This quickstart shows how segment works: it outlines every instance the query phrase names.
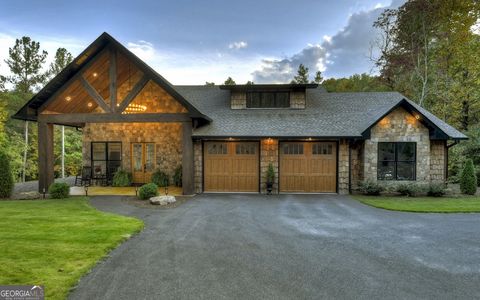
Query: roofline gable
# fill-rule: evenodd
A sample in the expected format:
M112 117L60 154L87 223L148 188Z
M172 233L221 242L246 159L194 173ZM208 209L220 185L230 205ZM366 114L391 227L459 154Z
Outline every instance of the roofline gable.
M175 89L168 81L128 49L106 32L104 32L96 39L84 50L66 67L52 79L23 106L12 118L33 121L37 121L37 110L54 95L54 93L67 83L68 80L77 74L80 70L100 53L105 48L110 47L114 48L133 62L146 75L153 81L161 87L188 110L190 117L195 118L202 119L207 122L213 121L209 117L201 112L178 92Z
M441 140L445 140L452 139L457 140L468 139L468 137L452 137L440 128L431 120L427 116L421 112L415 107L405 98L403 98L396 104L383 114L365 129L361 134L365 139L370 138L370 133L372 128L376 125L385 117L396 109L400 107L404 108L406 111L412 114L414 113L420 116L419 120L423 125L429 129L430 137L432 139Z

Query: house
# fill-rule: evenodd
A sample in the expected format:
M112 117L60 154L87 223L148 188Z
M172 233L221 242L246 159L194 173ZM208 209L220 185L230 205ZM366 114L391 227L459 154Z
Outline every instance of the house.
M182 167L183 194L209 192L266 192L266 170L271 163L274 168L276 176L273 193L349 193L360 181L368 179L393 184L400 182L428 183L445 181L447 174L447 148L466 136L430 113L398 93L329 93L315 84L264 84L221 86L174 86L109 35L105 32L27 103L14 117L18 119L38 122L39 159L39 188L43 189L53 182L53 124L73 126L83 131L83 164L91 167L94 174L110 174L120 167L132 173L135 183L149 182L153 170L160 169L172 176L176 168Z

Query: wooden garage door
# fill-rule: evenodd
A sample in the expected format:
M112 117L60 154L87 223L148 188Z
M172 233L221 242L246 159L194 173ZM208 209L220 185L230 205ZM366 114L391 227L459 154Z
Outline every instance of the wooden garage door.
M258 192L259 186L259 154L258 143L254 142L206 142L204 150L204 190L207 192Z
M280 192L336 192L336 143L332 142L282 142L280 146Z

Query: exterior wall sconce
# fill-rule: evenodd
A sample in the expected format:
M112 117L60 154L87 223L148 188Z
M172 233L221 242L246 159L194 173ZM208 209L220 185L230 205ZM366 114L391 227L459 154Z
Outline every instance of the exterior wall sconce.
M46 199L46 189L47 188L43 187L43 199Z

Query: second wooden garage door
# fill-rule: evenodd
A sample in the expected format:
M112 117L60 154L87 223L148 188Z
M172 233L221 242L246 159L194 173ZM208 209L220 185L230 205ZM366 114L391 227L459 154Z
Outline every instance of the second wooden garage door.
M332 142L282 142L280 146L280 192L336 192L336 143Z
M258 143L254 142L206 142L204 145L204 190L207 192L258 192L259 186L259 154Z

